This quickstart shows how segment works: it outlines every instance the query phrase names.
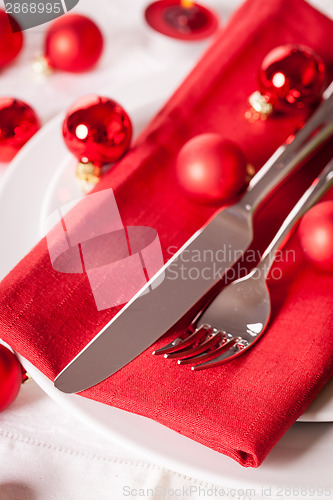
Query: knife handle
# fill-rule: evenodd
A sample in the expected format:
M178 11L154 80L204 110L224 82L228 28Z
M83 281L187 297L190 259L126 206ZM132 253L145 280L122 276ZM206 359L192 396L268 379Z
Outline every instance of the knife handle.
M304 127L297 132L294 139L290 144L281 146L264 165L253 178L250 183L247 191L240 201L241 205L250 213L254 213L259 205L273 189L279 185L288 175L288 174L302 163L311 153L315 151L328 139L333 135L333 81L323 94L325 99L307 122Z

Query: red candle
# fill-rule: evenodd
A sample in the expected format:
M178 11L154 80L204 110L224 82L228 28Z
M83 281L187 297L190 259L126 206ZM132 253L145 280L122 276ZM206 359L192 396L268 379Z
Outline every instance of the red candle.
M211 10L189 0L158 0L148 6L145 12L145 18L149 26L157 32L171 38L186 41L201 41L209 37L217 30L219 23L218 16Z

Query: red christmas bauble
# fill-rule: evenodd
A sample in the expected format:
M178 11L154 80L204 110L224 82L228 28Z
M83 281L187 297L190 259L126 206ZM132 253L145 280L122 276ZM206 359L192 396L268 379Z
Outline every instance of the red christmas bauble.
M40 123L38 117L30 106L24 102L11 97L0 97L0 161L5 162L9 162L26 142L40 129Z
M103 37L101 32L97 25L87 17L79 14L67 14L54 21L47 33L45 43L45 55L51 67L65 71L72 72L82 72L90 69L98 62L103 50Z
M188 141L182 148L179 153L176 164L176 172L179 184L189 195L202 202L213 202L231 199L235 196L243 189L247 182L247 161L242 151L236 144L231 141L223 139L220 135L213 133L207 133L195 137Z
M275 110L285 111L294 108L302 108L306 105L311 105L320 97L325 87L326 75L324 64L319 56L314 53L310 48L303 46L292 44L287 44L273 49L263 60L259 74L259 85L261 93L265 96L272 105Z
M132 128L131 121L125 110L116 102L108 98L95 95L90 95L81 98L75 102L73 106L69 109L63 124L63 135L66 145L71 152L83 163L91 162L98 166L109 163L113 163L119 160L127 151L130 145L132 134Z
M333 272L333 200L322 202L316 205L304 215L299 225L298 234L302 249L306 258L319 269L328 272Z
M5 409L14 401L18 394L23 378L23 374L22 367L14 354L4 346L0 344L0 412Z
M0 9L0 69L13 61L17 56L21 50L23 45L23 35L17 22L14 18L5 12L4 10ZM17 31L14 33L12 29L11 22Z

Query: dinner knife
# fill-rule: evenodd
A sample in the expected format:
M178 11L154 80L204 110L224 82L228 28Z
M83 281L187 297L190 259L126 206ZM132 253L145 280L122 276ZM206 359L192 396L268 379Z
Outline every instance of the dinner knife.
M246 192L237 203L219 211L206 225L192 236L175 254L57 376L54 383L56 388L65 393L80 392L97 384L113 374L135 358L167 331L214 286L239 259L249 246L253 238L252 218L257 208L270 192L278 185L313 152L319 148L333 133L333 82L324 94L324 100L303 128L299 130L290 144L281 146L252 179ZM204 255L208 250L213 259L209 260L211 266L217 265L220 271L218 276L212 272L208 275L203 269L208 267L204 259L196 259L192 261L197 271L197 279L185 279L181 270L185 253L187 263L191 266L191 256ZM217 258L224 249L224 259L222 264Z

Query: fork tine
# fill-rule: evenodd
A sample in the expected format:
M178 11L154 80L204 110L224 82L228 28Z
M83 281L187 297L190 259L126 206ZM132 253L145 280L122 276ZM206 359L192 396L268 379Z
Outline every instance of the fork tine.
M178 344L184 340L180 337L176 337L172 342L157 350L152 353L154 355L160 355L170 352L176 348Z
M237 342L237 338L232 338L215 349L210 350L200 355L183 359L178 360L178 364L180 365L198 363L204 361L208 359L214 359L222 353L228 352ZM197 366L201 366L201 364L191 367L192 371Z
M169 359L174 358L183 358L200 354L208 350L213 348L219 344L223 338L223 332L217 331L210 337L202 343L193 347L188 348L190 349L184 349L180 351L177 351L166 354L163 356Z
M187 337L185 339L179 338L174 339L171 343L153 352L154 355L162 355L168 354L175 351L179 351L194 344L195 342L200 341L206 336L213 333L213 329L208 325L202 325Z
M216 367L221 365L227 361L230 361L235 358L239 356L245 349L241 338L234 338L232 344L228 349L223 351L218 357L214 356L214 358L204 363L198 364L191 367L191 370L196 371L202 370L204 369Z

